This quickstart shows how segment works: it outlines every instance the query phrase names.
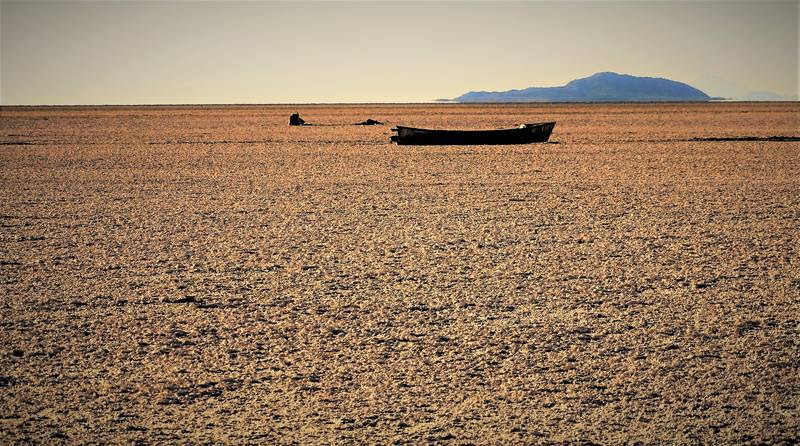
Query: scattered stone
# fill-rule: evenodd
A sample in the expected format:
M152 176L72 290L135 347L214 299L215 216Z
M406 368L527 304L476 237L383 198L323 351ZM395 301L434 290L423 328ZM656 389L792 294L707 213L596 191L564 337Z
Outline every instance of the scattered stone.
M710 279L712 280L702 281L692 281L691 283L691 287L695 289L703 289L713 287L716 281L715 279Z
M193 296L191 295L187 295L187 296L173 300L169 301L166 302L169 303L173 303L177 304L184 303L196 303L197 299Z
M383 123L376 120L370 119L354 124L357 125L383 125Z
M159 405L178 405L182 403L178 398L172 397L167 397L163 398L156 403Z
M226 378L223 380L225 388L228 391L233 391L237 390L241 388L243 384L243 381L239 379L233 378Z
M737 325L736 330L737 335L741 336L748 332L748 331L752 331L757 330L761 328L761 322L753 320L747 320Z
M295 113L291 115L290 116L289 121L289 125L292 126L296 126L309 125L300 117L299 113Z
M213 387L202 392L198 395L210 398L216 398L221 396L223 392L223 390L219 388L215 387Z

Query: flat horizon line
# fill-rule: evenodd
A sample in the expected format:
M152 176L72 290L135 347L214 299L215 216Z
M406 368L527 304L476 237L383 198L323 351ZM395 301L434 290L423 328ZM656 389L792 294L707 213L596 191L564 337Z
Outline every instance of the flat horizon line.
M473 102L451 102L438 100L414 102L329 102L287 103L160 103L116 104L26 104L0 105L0 109L11 108L77 108L86 107L103 108L126 107L249 107L272 106L363 106L376 105L438 105L442 106L461 105L553 105L576 104L693 104L716 103L798 103L800 99L770 100L748 100L714 99L702 101L551 101Z

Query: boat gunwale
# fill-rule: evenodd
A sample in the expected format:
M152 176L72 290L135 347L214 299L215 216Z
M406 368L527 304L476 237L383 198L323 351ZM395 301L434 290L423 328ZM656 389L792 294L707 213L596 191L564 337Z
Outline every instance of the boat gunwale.
M550 122L530 123L523 124L527 127L520 127L496 129L471 129L467 130L451 129L428 129L397 125L393 128L391 130L399 133L400 129L405 129L424 132L447 133L476 133L495 132L522 131L531 130L536 127L542 127L548 125L556 125L555 121Z

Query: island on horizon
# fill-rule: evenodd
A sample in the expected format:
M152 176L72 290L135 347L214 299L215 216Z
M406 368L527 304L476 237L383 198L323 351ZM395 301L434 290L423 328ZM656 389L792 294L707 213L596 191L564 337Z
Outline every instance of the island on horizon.
M706 101L724 99L712 97L700 90L685 83L663 78L641 77L611 72L599 72L588 77L570 81L566 85L555 87L531 87L523 89L494 92L484 91L472 91L452 99L444 99L437 102L454 102L458 103L479 102L635 102Z

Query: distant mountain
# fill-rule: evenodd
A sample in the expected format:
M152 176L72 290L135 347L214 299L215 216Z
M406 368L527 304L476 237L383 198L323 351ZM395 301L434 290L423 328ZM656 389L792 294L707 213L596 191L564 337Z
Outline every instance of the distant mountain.
M749 87L715 75L706 74L696 79L692 83L710 95L722 98L726 100L741 101L796 101L797 97L792 95L780 94L770 91L754 91Z
M532 87L520 90L512 90L501 92L469 92L454 99L455 102L637 102L660 101L707 101L711 99L707 94L687 84L662 78L640 77L609 72L601 72L585 78L574 80L561 87Z
M773 92L765 91L750 91L736 99L747 101L787 101L792 99L790 98L782 96Z

